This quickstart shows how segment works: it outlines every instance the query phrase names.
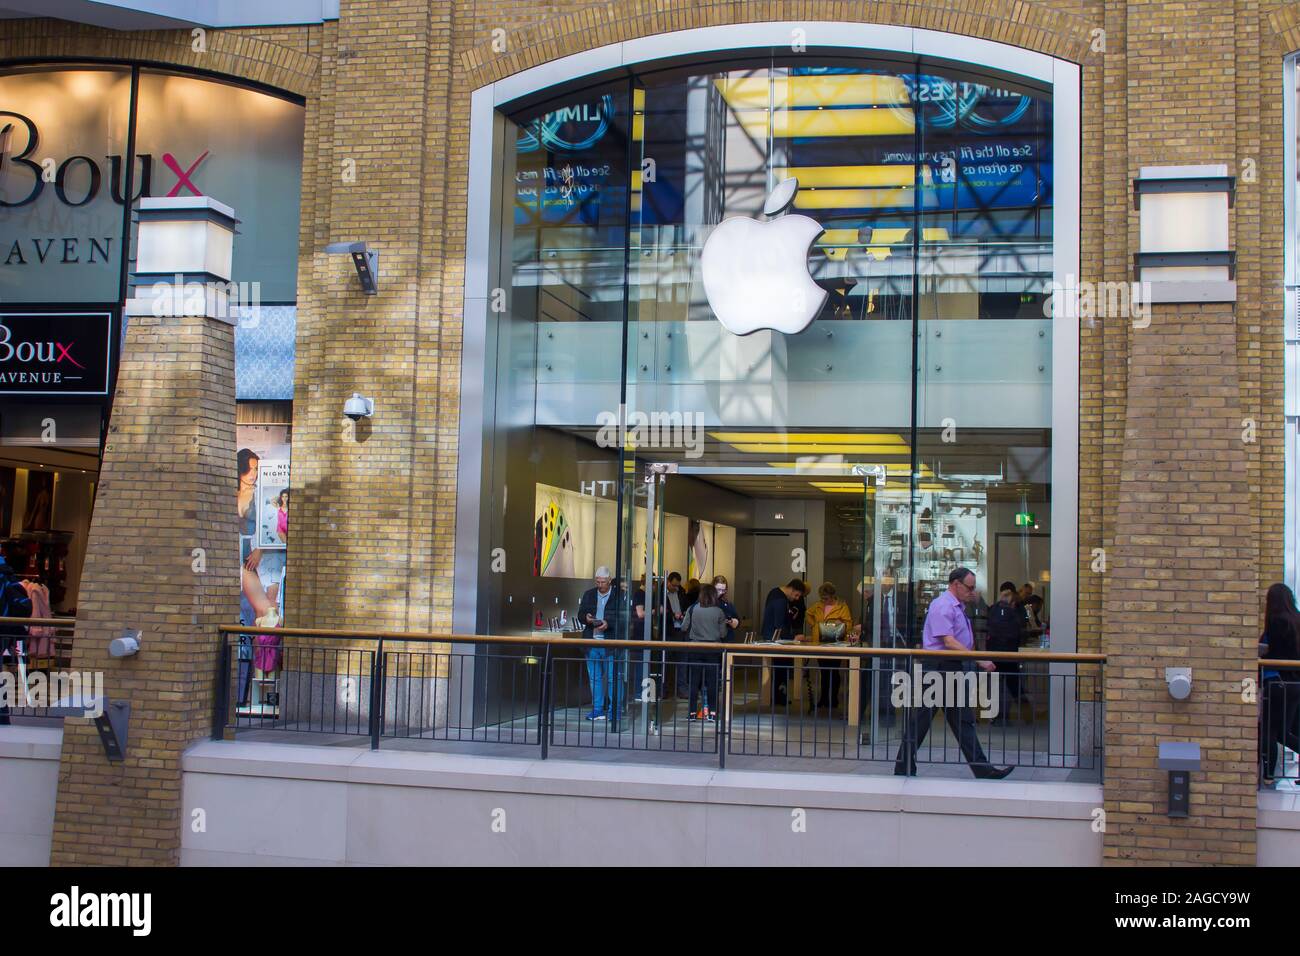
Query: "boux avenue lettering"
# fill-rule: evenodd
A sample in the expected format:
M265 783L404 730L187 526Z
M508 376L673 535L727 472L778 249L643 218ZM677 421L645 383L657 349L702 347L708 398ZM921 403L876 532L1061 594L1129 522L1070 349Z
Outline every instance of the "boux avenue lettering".
M113 203L123 205L125 189L124 157L120 154L105 154L103 164L88 155L72 155L56 164L40 154L40 133L36 122L24 114L0 109L0 180L7 187L0 192L0 210L21 208L33 204L51 187L57 203L74 210L92 203L106 186ZM46 263L91 265L112 262L115 236L72 236L65 234L15 238L5 247L0 247L0 266L42 265ZM165 195L203 195L195 177L210 152L205 151L191 162L183 162L169 152L162 154L162 164L176 176L176 182ZM152 195L154 156L145 152L136 157L139 181L130 201Z
M24 114L0 109L0 117L10 117L10 121L0 127L0 176L12 169L22 169L30 173L30 188L20 198L13 200L0 195L0 208L18 208L29 204L39 199L47 185L52 185L58 202L73 208L86 205L95 199L103 187L104 171L95 159L86 155L69 156L56 166L53 182L47 182L45 169L38 155L40 136L36 123ZM198 196L204 195L195 181L197 170L210 154L206 151L191 162L185 163L169 152L162 154L162 163L177 177L177 182L165 195L171 197L186 193ZM123 204L124 158L118 154L105 156L108 170L108 187L113 203ZM132 202L144 196L152 195L153 156L147 153L136 156L140 170L138 191L130 198ZM89 175L89 181L82 195L73 195L68 182L69 172L83 167ZM13 152L19 127L25 132L26 140L20 152Z
M112 331L112 322L110 313L45 313L0 313L0 394L87 395L104 395L108 390Z

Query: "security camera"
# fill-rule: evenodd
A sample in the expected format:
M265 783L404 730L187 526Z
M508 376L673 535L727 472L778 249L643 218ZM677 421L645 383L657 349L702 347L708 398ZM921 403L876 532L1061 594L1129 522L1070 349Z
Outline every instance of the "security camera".
M135 655L140 649L141 630L124 629L121 636L112 640L109 645L110 657L119 658Z
M354 421L358 421L373 414L373 401L354 392L350 398L346 401L343 409L345 416Z

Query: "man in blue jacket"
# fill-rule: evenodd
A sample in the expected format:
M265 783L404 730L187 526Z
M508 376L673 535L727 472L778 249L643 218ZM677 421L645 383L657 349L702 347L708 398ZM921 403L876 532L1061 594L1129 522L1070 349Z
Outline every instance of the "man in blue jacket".
M584 593L579 604L578 618L583 627L583 638L601 640L618 638L620 602L616 598L616 591L612 586L612 576L608 567L602 566L595 571L595 586ZM617 716L622 700L620 675L615 674L615 653L613 649L592 645L586 648L586 662L592 698L592 710L585 716L588 721L604 721L611 715Z

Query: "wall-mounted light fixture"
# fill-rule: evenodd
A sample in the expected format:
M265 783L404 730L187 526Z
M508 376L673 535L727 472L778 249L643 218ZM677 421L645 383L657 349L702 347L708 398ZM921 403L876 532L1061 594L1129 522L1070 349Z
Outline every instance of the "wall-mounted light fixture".
M1189 816L1190 790L1190 772L1201 770L1201 753L1199 743L1159 741L1158 764L1161 769L1168 771L1168 802L1167 815L1171 817L1185 817Z
M378 290L378 250L369 250L365 241L357 242L340 242L327 245L325 251L330 254L349 254L356 269L363 292L368 295L376 295Z
M105 696L75 694L69 697L60 699L47 708L46 715L52 717L64 717L93 719L107 759L111 762L120 762L124 760L128 738L130 707L130 701L111 700Z
M1139 178L1134 181L1134 204L1140 215L1140 251L1134 255L1136 278L1146 286L1152 303L1236 301L1235 253L1230 247L1229 211L1235 196L1235 177L1228 175L1227 165L1210 165L1142 167Z

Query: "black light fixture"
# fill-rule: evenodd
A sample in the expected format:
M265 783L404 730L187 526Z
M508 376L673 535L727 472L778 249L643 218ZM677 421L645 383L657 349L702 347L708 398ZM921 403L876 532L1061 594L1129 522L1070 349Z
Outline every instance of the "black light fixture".
M1168 803L1167 816L1172 817L1188 817L1190 797L1190 773L1201 769L1201 752L1199 742L1182 742L1160 741L1158 747L1158 766L1168 772Z
M93 719L107 759L114 763L124 761L127 744L131 702L122 700L111 700L105 696L89 696L75 694L71 697L61 699L46 709L46 716Z
M330 254L350 254L358 275L363 292L368 295L376 295L378 290L378 250L369 250L365 241L332 243L326 246L325 251Z

